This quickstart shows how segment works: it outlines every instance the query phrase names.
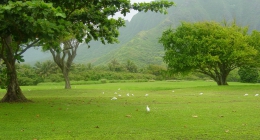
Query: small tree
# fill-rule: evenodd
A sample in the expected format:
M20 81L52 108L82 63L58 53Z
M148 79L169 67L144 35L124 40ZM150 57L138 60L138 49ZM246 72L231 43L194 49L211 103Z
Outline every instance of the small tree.
M247 35L248 29L237 26L234 21L230 26L226 22L224 25L214 22L198 22L196 23L182 23L176 30L172 29L169 29L165 31L159 41L159 42L163 44L165 51L164 61L168 64L168 70L172 73L188 73L192 71L196 71L204 74L209 76L216 81L218 85L228 85L226 80L229 72L237 68L243 66L256 64L257 62L255 58L259 52L255 49L255 45L249 44L251 36Z
M108 65L109 70L112 71L119 72L124 71L124 67L119 63L117 59L112 59Z
M127 63L126 61L125 67L128 71L132 73L136 73L137 71L137 67L134 62L130 61L132 60L127 60Z

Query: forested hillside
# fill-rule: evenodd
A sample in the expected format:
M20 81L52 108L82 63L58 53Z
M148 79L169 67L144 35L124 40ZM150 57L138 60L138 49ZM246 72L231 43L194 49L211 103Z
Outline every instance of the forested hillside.
M156 64L163 65L162 57L164 53L163 47L158 42L158 38L166 28L178 26L180 22L185 21L190 22L210 20L214 20L220 22L224 20L224 19L228 21L236 20L237 24L243 26L249 26L250 31L255 29L260 30L260 20L258 20L260 13L260 5L259 0L252 0L248 1L242 0L220 0L216 1L202 0L174 0L176 6L169 9L167 15L164 15L150 12L145 14L143 13L139 13L134 16L130 22L126 21L126 27L120 29L120 34L119 39L120 43L116 44L108 44L104 45L99 42L91 42L89 50L84 44L79 48L75 62L84 64L89 63L96 65L105 65L113 59L116 59L120 62L126 62L127 60L131 60L139 66L144 66L148 64ZM38 54L34 56L32 51L28 52L25 57L27 62L29 55L34 61L46 58L46 54L43 56ZM50 54L48 57L51 59Z

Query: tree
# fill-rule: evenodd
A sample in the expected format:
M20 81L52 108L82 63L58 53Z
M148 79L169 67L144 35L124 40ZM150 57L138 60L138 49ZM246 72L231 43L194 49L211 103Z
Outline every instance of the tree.
M4 62L6 68L7 82L7 92L3 98L1 102L21 102L28 101L26 97L23 95L17 80L17 74L15 66L15 63L23 61L22 54L28 49L33 46L41 40L39 39L45 39L50 41L55 40L67 34L67 32L64 27L68 22L64 20L64 14L62 13L60 8L54 8L51 4L40 1L27 1L23 2L19 1L10 1L6 4L1 4L0 7L0 57Z
M132 73L136 73L137 71L137 67L133 61L129 60L128 59L125 65L125 66L128 71Z
M69 72L73 61L76 56L77 49L80 44L76 39L69 39L71 40L64 41L62 44L63 48L62 46L61 51L58 51L53 48L51 48L49 49L53 57L54 61L58 66L61 70L65 81L65 89L71 89L70 81L69 76Z
M87 43L92 40L99 40L103 43L112 43L117 41L118 33L118 28L124 26L124 22L121 18L117 19L111 19L108 17L113 15L117 12L120 12L125 15L130 12L130 8L141 11L148 11L148 10L165 13L167 8L173 5L173 2L163 1L159 1L148 3L136 3L132 4L127 0L114 1L100 0L96 1L92 0L83 1L79 0L60 1L52 0L36 0L30 1L6 0L0 4L0 40L1 38L0 47L0 59L4 60L7 72L7 92L1 101L4 102L21 102L28 101L27 98L23 95L17 80L17 75L15 65L16 62L23 61L22 54L28 49L34 46L38 46L42 45L46 48L53 48L58 50L60 42L69 36L74 36L78 41L82 41L84 37Z
M176 30L172 29L169 29L163 32L162 36L158 41L163 44L165 51L164 61L168 64L168 70L172 73L188 73L192 71L196 71L204 74L210 77L216 81L218 85L228 85L226 80L229 72L239 67L249 65L253 65L258 62L253 58L257 56L258 52L255 48L256 46L249 43L251 36L247 34L248 30L245 28L240 27L234 22L229 26L225 21L223 25L219 23L213 22L199 22L195 23L182 23Z
M109 70L112 71L119 72L124 71L124 67L119 63L117 59L112 59L108 65Z
M44 62L36 62L34 66L35 72L35 73L43 79L45 79L45 78L50 76L52 74L56 73L58 69L54 62L50 60L48 60Z

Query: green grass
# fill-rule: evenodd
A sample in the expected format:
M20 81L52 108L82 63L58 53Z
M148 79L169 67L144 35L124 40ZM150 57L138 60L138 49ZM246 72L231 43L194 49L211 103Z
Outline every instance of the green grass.
M204 140L219 139L243 140L245 139L256 140L260 139L259 128L260 130L260 96L255 98L255 94L259 94L260 84L252 84L232 83L228 86L218 86L213 82L196 81L168 82L119 83L94 84L82 85L73 85L71 90L64 90L62 84L53 85L49 84L37 86L22 87L23 92L27 98L33 101L32 103L0 103L0 140L31 140L35 139L40 140L74 140L72 139L81 140L85 139L89 140L113 140L117 139L130 140L157 140L176 139L183 140L206 139ZM147 114L145 105L149 105L151 111ZM0 90L0 96L4 95L5 90ZM118 100L111 100L112 96L117 96ZM127 93L134 94L134 96L126 96ZM115 92L123 96L118 97ZM245 92L250 95L244 96ZM150 94L146 98L145 94ZM199 95L202 91L203 95Z

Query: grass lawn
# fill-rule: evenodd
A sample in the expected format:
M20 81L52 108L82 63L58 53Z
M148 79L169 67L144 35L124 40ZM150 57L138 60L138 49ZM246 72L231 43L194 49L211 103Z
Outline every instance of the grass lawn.
M232 83L228 86L217 86L215 82L195 81L172 82L162 81L146 82L139 83L135 82L123 83L90 84L86 85L73 85L71 90L65 90L62 85L47 84L36 86L21 87L26 97L34 102L30 103L0 103L0 140L86 140L171 140L212 140L216 139L225 140L260 140L260 96L255 96L255 94L260 94L260 84L252 84ZM0 97L4 96L5 90L0 90ZM146 112L146 105L149 105L151 112ZM111 100L112 97L117 97L117 100ZM248 96L244 96L247 92Z

